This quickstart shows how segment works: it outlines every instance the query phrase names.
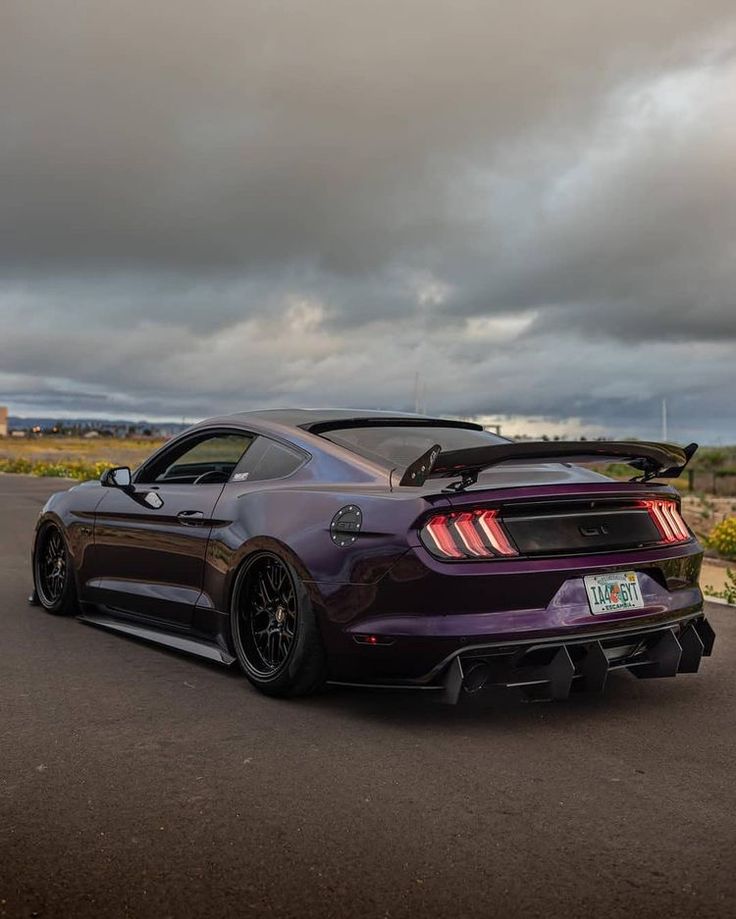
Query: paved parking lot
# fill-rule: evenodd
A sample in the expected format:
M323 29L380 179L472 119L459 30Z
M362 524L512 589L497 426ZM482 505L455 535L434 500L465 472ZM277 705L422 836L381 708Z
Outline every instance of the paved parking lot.
M556 705L527 705L510 692L489 692L449 709L423 697L334 690L314 699L284 703L257 695L238 674L27 607L30 539L35 517L45 497L65 483L0 475L0 917L146 916L433 917L724 917L736 913L736 612L719 606L708 610L718 636L714 654L698 675L648 682L617 674L603 697L579 697Z

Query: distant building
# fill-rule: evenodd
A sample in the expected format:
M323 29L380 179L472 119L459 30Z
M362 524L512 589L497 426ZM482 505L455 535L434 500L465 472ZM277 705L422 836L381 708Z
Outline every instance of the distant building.
M4 437L8 435L8 409L4 406L0 406L0 436Z

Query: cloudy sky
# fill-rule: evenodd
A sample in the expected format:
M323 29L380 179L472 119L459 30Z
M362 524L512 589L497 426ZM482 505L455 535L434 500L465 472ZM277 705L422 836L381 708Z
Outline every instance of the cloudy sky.
M18 414L194 418L221 411L287 405L336 405L414 409L416 373L429 412L538 419L551 430L658 435L661 399L668 397L671 438L736 443L736 10L732 0L605 0L302 0L168 0L4 0L0 7L0 400Z

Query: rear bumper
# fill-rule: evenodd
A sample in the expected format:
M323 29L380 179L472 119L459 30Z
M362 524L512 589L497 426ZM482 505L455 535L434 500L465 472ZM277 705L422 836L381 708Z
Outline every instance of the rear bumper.
M702 615L703 597L697 583L702 553L695 541L687 546L595 557L503 562L492 566L466 565L441 566L429 561L420 549L408 554L385 578L373 585L322 585L317 602L333 680L341 682L393 684L427 684L453 658L477 648L514 648L548 642L562 644L669 627ZM636 569L645 605L642 609L599 615L591 614L583 579L586 574Z
M612 671L626 669L639 678L664 678L698 671L702 658L711 654L716 634L701 612L664 624L611 630L588 635L514 643L502 642L468 646L458 649L441 661L428 673L417 679L362 683L358 685L400 689L419 689L438 692L443 702L456 704L463 692L472 693L494 685L520 689L531 700L559 700L567 698L572 692L602 692ZM332 681L345 685L357 685L351 681Z

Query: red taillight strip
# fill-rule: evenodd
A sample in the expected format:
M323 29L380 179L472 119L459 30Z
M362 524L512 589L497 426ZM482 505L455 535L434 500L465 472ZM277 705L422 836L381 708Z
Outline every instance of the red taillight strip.
M511 556L518 555L517 551L510 543L500 523L497 518L498 512L494 510L485 510L480 513L478 517L478 521L484 533L495 551L499 554L505 556Z
M456 559L505 557L518 555L497 517L498 511L477 509L470 511L433 515L423 527L422 532L427 547L435 554L442 557Z
M685 523L678 511L675 502L670 500L648 500L643 503L647 508L651 518L658 530L662 539L666 543L675 543L688 540L690 536Z
M686 522L682 516L678 507L675 504L672 509L673 516L677 521L683 536L683 539L690 539L691 535Z
M690 538L686 525L677 508L674 502L663 502L663 510L670 523L676 538L678 541Z
M646 500L642 502L644 507L646 507L651 520L655 525L660 536L663 541L666 541L667 537L667 532L662 517L657 508L657 501Z
M488 556L492 554L489 550L483 543L473 524L473 520L478 517L478 513L465 512L458 515L454 522L455 529L466 548L472 555L479 556Z
M454 543L450 532L447 526L448 517L443 515L436 515L426 524L425 529L435 544L440 553L449 557L458 558L462 558L463 554Z
M652 503L652 510L657 520L660 524L663 537L666 542L674 542L677 538L664 512L664 502L658 501Z

